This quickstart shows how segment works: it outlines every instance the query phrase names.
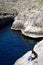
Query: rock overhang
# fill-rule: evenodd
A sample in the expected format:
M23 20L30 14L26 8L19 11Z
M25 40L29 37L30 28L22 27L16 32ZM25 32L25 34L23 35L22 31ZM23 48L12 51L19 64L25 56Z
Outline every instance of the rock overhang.
M22 34L26 35L26 36L33 37L33 38L43 37L43 13L42 13L43 11L40 10L38 11L38 10L33 10L29 12L29 11L23 11L22 13L20 13L15 17L15 20L12 26L12 29L19 30L19 29L21 30ZM14 25L16 25L14 26ZM15 26L17 26L15 27ZM25 13L24 13L25 12Z

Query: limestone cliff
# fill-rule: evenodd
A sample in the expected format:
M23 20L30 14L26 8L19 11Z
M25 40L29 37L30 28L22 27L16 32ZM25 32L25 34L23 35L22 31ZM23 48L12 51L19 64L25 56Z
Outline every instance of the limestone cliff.
M19 12L19 13L15 18L15 20L13 24L12 25L11 29L17 30L21 30L22 34L26 35L27 36L35 38L39 37L43 37L43 6L40 6L42 7L38 9L38 8L35 10L36 9L28 11L27 8L25 11L21 12Z
M14 65L43 65L43 40L39 42L35 45L34 50L38 55L38 58L35 59L31 61L28 61L28 58L31 53L31 51L29 51L16 61Z
M5 12L3 11L7 12L11 12L12 13L16 11L14 10L20 11L24 11L26 9L30 10L38 7L38 8L42 5L43 1L43 0L0 0L0 12Z
M14 8L17 7L16 8L19 12L17 16L16 15L15 20L13 24L12 25L11 29L20 30L21 30L22 34L26 35L27 36L35 38L39 37L43 37L43 0L18 0L15 5L16 6L14 7L12 8L16 9Z

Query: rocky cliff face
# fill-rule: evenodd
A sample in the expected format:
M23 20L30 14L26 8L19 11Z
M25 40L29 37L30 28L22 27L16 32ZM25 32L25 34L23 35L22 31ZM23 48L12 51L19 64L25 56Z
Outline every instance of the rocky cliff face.
M12 14L15 10L20 11L24 11L26 9L30 10L38 7L39 8L43 1L43 0L0 0L0 12L5 12L3 11L8 12L12 12Z
M12 25L11 29L17 30L21 30L24 35L36 38L39 37L43 37L43 0L0 0L0 16L2 12L3 15L3 13L7 13L14 14L16 16L15 19L14 23ZM38 59L33 60L35 61L30 62L27 60L30 53L31 52L27 52L24 56L17 60L15 64L13 65L43 65L43 41L40 42L36 45L34 49L38 55ZM17 12L18 14L16 17Z
M21 12L19 12L19 13L15 18L15 20L13 24L12 25L11 29L17 30L21 30L22 34L23 34L27 36L35 38L39 37L43 37L43 6L40 7L42 8L37 9L39 8L33 9L35 10L30 10L30 12L27 8L25 11Z
M39 42L35 45L34 50L38 55L38 58L35 59L31 61L28 61L28 58L31 53L31 51L30 51L25 54L20 58L16 61L14 65L43 65L43 40Z
M17 12L17 9L13 8L14 6L15 8L15 5L17 1L18 0L14 1L16 0L0 0L0 13L6 13L15 14L16 16Z
M11 28L17 30L21 30L23 34L27 36L36 38L39 37L43 37L43 30L42 32L43 28L43 12L42 14L43 10L43 0L18 0L13 8L16 9L20 12L18 14L15 18L15 22L14 20L15 23L13 23ZM15 7L16 7L17 8L15 8Z
M42 40L36 44L34 48L34 50L38 55L38 65L43 65L43 40Z

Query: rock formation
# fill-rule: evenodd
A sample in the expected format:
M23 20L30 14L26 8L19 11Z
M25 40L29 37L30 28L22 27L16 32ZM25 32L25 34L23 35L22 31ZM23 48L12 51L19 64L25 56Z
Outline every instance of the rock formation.
M35 45L34 50L38 55L38 58L35 59L31 61L28 61L28 58L31 52L32 51L30 51L25 54L20 58L16 61L14 65L43 65L43 40L39 42Z
M27 9L29 10L38 8L39 10L40 7L43 3L42 4L43 0L0 0L0 11L1 13L5 12L10 13L14 13L14 14L21 11L21 12Z
M43 65L43 40L41 41L35 45L34 49L35 53L36 51L38 55L38 65Z
M15 18L15 19L14 23L13 23L11 28L15 30L21 30L22 34L23 34L27 36L35 38L39 37L43 37L43 10L41 10L42 7L40 9L40 10L32 10L30 11L26 10L22 12L19 13Z
M15 19L16 22L19 23L20 21L22 21L22 23L20 23L19 25L18 24L16 24L17 30L19 26L19 29L22 31L23 34L27 36L34 37L35 38L35 37L43 37L43 32L41 32L42 31L43 25L42 24L43 24L42 21L43 21L43 16L42 15L43 15L42 11L43 12L43 0L0 0L0 15L2 13L3 14L3 13L13 14L15 16L17 15L16 19ZM13 28L12 29L15 29L15 27L14 26L15 24L13 26ZM19 22L16 21L18 20ZM37 24L37 23L39 23ZM31 28L33 28L31 29ZM18 14L18 15L17 15ZM42 17L42 18L41 17ZM22 30L21 29L22 29Z
M43 31L42 30L43 30L43 0L3 0L3 1L1 0L1 2L0 5L2 6L0 7L0 12L4 12L5 11L5 12L13 13L15 17L16 16L15 18L15 21L14 21L15 23L13 23L11 29L20 30L22 31L22 34L26 35L26 36L33 37L33 38L37 38L37 37L43 37ZM18 15L17 14L18 14ZM17 16L16 15L17 15ZM17 23L17 24L16 24Z
M6 12L8 16L7 16L9 18L9 14L10 14L10 18L12 14L15 17L15 21L13 22L11 29L13 29L13 30L21 30L22 34L26 35L26 36L33 37L33 38L37 38L37 37L43 37L43 0L0 0L0 18L2 18L1 20L3 20L3 18L5 18L4 20L6 19L6 16L5 15L6 15ZM16 63L14 65L43 65L43 40L38 43L34 48L35 51L38 54L38 58L30 62L27 59L28 59L28 57L30 54L32 52L30 51L25 54L25 55L23 55L23 57L22 57L16 61ZM11 18L11 19L13 19ZM1 24L1 22L0 23ZM4 16L3 16L4 15ZM16 16L16 17L15 16Z

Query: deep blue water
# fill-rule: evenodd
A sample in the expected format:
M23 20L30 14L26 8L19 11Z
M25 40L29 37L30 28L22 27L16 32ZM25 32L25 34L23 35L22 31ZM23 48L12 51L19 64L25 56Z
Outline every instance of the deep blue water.
M7 26L1 30L0 31L0 65L13 65L14 62L28 51L32 49L34 46L36 42L36 41L26 37L22 35L20 31L13 31L9 28L12 26Z

